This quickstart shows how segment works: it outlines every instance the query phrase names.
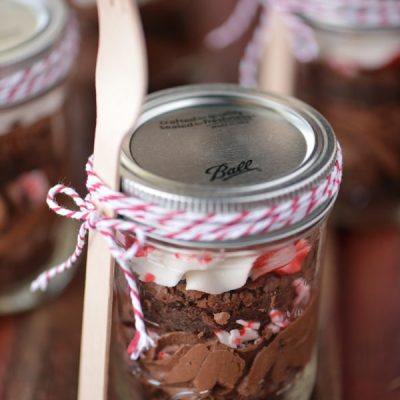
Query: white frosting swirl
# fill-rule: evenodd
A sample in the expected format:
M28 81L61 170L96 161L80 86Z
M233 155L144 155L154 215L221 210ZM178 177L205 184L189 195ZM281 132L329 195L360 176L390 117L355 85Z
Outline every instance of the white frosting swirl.
M168 287L175 287L182 279L186 279L186 290L196 290L212 294L218 294L242 287L246 282L250 273L253 263L257 259L257 255L242 257L228 257L223 253L211 256L208 252L194 256L190 255L184 255L177 253L171 253L153 248L146 257L136 257L131 264L132 270L139 275L139 279L146 281L153 281L160 285Z
M174 287L182 280L186 280L186 289L200 291L211 294L218 294L237 289L245 285L249 277L254 280L273 271L279 274L292 274L300 271L302 262L310 250L310 246L306 240L300 240L280 248L269 251L261 250L257 253L250 252L239 254L200 251L196 253L176 253L163 249L147 247L132 261L130 266L143 282L153 282L164 287Z

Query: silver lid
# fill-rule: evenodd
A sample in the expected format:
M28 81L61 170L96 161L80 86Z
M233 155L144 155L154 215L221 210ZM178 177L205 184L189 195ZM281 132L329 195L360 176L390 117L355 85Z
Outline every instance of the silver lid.
M274 204L298 195L326 177L335 160L337 146L332 129L320 114L300 101L245 89L235 85L196 85L158 92L148 97L135 131L126 137L123 143L121 160L122 186L124 192L164 206L171 209L183 209L195 212L227 212L249 210L261 205ZM326 213L331 204L327 204L317 211L319 217Z
M39 54L49 48L60 36L64 30L68 15L68 10L63 0L0 0L0 67L3 67L24 61Z

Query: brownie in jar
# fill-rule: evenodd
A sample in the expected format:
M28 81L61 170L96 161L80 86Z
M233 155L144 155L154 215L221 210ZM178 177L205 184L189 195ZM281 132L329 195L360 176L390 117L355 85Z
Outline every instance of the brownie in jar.
M345 162L344 178L336 215L338 223L348 227L361 227L365 225L388 224L395 225L400 196L400 55L399 25L388 27L377 26L363 27L354 22L347 27L327 25L327 21L316 21L308 19L305 23L309 23L319 48L318 56L310 61L297 61L296 95L319 110L332 125L343 147Z
M1 312L21 311L37 304L34 295L29 295L30 282L52 259L57 246L57 240L63 233L55 215L49 211L46 202L47 193L51 186L67 177L68 145L63 106L67 95L68 80L77 51L78 41L77 24L63 0L51 1L42 0L36 5L9 0L0 5L0 18L2 27L12 33L0 40L1 53L0 58L0 210L0 294L2 299L24 297L23 302L9 300L7 308Z
M236 85L195 85L155 93L147 99L137 128L124 139L121 158L122 191L133 199L132 209L127 205L121 213L143 230L146 242L117 276L115 285L114 350L112 365L114 390L121 395L114 398L157 399L284 399L307 400L313 390L316 372L316 344L323 236L326 217L334 202L340 180L340 151L330 127L318 113L301 102L242 88ZM130 248L137 243L134 235L121 232L121 245ZM147 337L154 346L137 351L140 340ZM135 277L139 291L129 284ZM144 321L147 334L143 330L138 321Z

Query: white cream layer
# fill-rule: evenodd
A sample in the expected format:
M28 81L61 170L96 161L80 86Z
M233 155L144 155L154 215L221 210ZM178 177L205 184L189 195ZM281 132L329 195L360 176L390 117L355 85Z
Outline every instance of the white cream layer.
M265 250L258 253L249 253L245 255L233 255L229 253L201 252L190 254L175 253L159 249L151 249L145 256L137 257L132 261L130 266L143 282L154 282L165 287L174 287L182 280L186 280L186 290L196 290L211 294L218 294L243 287L250 276L254 279L290 263L296 256L296 249L294 244L289 244L270 253L252 273L255 261L261 256L266 254Z
M0 109L0 135L7 134L12 129L13 125L17 123L23 126L28 126L43 118L47 117L56 112L60 109L64 102L66 89L65 89L64 85L54 88L49 92L25 103L5 109Z
M186 290L196 290L212 294L217 294L242 287L246 282L250 273L253 263L257 259L257 255L245 257L227 257L222 253L209 260L207 254L195 256L176 254L158 250L154 250L149 253L147 257L137 257L131 264L132 270L138 274L140 279L144 281L149 281L149 276L154 277L154 282L160 285L168 287L175 287L182 279L186 279Z
M341 63L366 69L377 69L382 67L391 61L395 57L400 54L400 36L397 32L389 33L378 33L374 32L370 33L335 33L318 31L316 37L319 47L319 56L323 59L331 60L334 62Z

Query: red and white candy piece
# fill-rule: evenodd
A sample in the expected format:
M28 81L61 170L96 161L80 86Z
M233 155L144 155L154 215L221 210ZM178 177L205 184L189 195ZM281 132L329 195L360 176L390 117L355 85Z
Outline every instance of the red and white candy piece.
M254 321L237 320L236 323L243 326L243 327L251 329L258 330L260 329L260 322Z
M294 301L294 306L297 307L306 305L309 302L311 294L310 291L310 287L306 280L303 278L299 278L294 280L292 284L295 289L297 295Z
M256 331L261 327L259 322L239 320L238 319L237 323L244 327L240 329L234 329L229 332L222 330L218 330L214 332L220 342L225 345L232 348L237 348L244 344L244 343L256 340L260 337L259 333Z
M268 327L275 334L286 328L290 323L289 319L287 315L287 314L275 309L272 309L269 314L270 319L271 321Z
M279 275L290 275L301 271L303 261L307 256L312 248L305 239L301 239L290 245L275 251L265 253L258 258L254 263L250 275L253 281L269 272L273 272Z

